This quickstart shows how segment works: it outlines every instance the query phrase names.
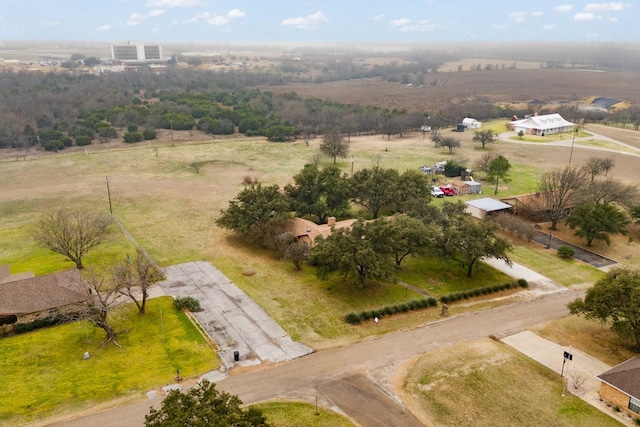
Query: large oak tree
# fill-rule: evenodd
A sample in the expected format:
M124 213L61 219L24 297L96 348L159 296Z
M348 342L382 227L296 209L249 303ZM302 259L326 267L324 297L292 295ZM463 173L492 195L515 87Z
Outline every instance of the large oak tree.
M611 326L611 330L623 339L632 339L635 351L640 351L640 272L628 269L614 269L588 289L584 299L578 298L567 305L572 315L583 315L588 319L596 319Z

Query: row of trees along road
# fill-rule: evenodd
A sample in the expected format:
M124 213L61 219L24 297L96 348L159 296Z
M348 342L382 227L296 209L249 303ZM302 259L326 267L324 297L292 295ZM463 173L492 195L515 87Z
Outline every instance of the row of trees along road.
M377 167L360 170L350 178L333 166L321 169L314 165L306 165L281 192L277 185L265 187L254 183L246 186L229 204L216 221L219 226L229 229L264 246L286 254L281 245L297 247L301 245L287 229L287 221L293 214L323 223L328 216L348 217L352 202L369 212L372 221L357 221L352 227L337 230L325 239L319 238L309 257L309 262L317 266L319 278L326 278L330 273L338 271L353 278L359 287L364 286L366 279L389 279L407 256L427 253L458 261L471 277L476 262L483 256L492 256L508 261L509 242L497 235L499 227L492 221L477 221L464 212L464 204L446 202L441 210L429 204L431 196L429 190L431 184L425 174L411 170L400 173L396 170ZM294 250L296 262L300 263L301 250ZM391 216L378 218L381 212Z

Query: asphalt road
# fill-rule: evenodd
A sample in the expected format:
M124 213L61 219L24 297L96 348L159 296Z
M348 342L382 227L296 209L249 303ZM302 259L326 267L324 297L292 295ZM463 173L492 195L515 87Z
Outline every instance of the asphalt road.
M567 291L547 295L531 300L484 311L455 316L455 305L450 308L450 317L412 330L400 331L346 346L317 352L291 361L234 374L218 383L218 388L239 396L243 402L249 404L272 399L290 399L312 401L318 396L321 403L337 405L346 412L352 407L358 408L353 402L336 402L321 394L333 382L363 373L391 397L388 401L400 405L399 399L393 399L393 393L390 383L399 365L417 355L439 348L492 335L499 338L513 334L542 323L569 315L565 304L583 294L578 291ZM160 401L138 401L98 413L45 425L74 427L95 426L107 427L142 426L151 404L159 405ZM376 413L371 413L368 419L357 419L362 426L379 426L379 420ZM381 414L389 409L382 405L378 407ZM358 395L354 393L353 398L357 403Z

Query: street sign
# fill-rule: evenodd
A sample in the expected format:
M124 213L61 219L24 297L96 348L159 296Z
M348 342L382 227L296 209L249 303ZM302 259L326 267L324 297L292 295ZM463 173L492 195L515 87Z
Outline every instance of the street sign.
M572 360L573 355L570 353L566 351L564 351L564 358L570 360Z

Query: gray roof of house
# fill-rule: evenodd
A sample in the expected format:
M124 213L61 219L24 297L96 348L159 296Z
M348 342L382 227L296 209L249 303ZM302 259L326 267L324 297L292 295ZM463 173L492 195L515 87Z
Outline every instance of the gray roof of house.
M634 357L597 376L599 378L604 382L632 397L640 399L640 359Z
M83 282L77 269L52 274L4 283L0 283L0 315L13 315L28 314L78 303L85 301L85 296L82 292L80 285Z
M480 199L476 199L465 202L465 204L475 207L484 211L489 212L508 209L512 209L512 206L508 204L502 202L491 198L482 198Z

